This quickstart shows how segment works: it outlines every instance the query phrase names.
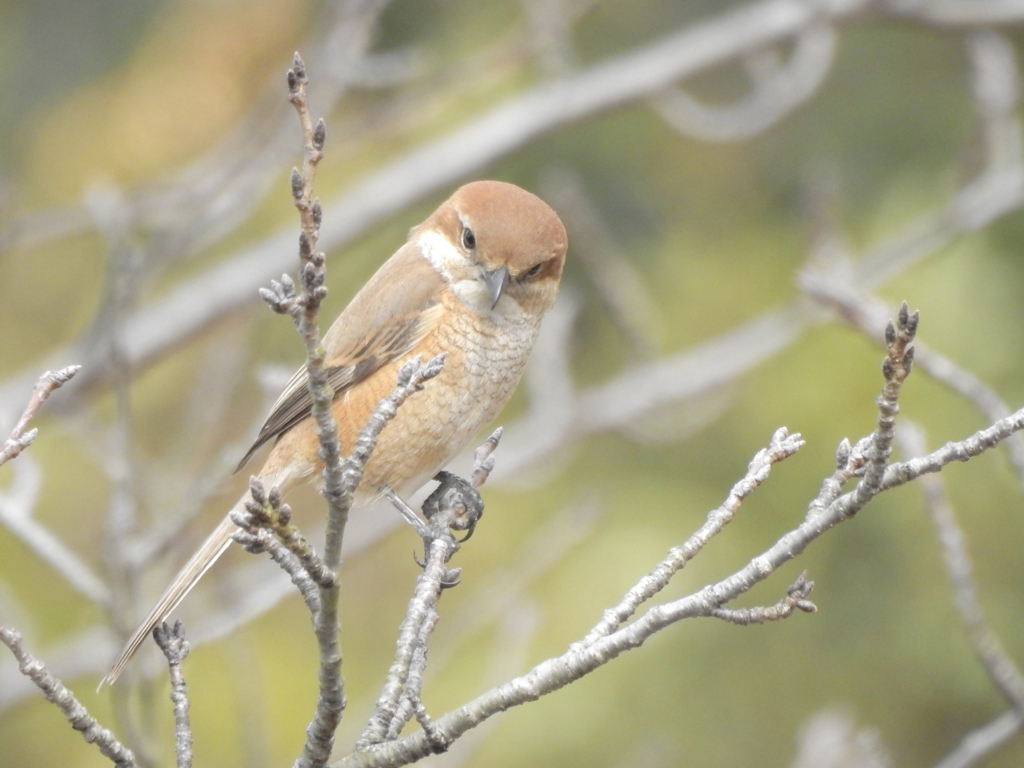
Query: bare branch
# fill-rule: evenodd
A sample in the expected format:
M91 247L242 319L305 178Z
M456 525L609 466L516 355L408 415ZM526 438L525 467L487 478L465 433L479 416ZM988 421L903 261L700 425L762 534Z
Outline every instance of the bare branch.
M183 660L189 655L190 647L185 637L183 623L177 620L172 628L166 622L155 627L153 633L155 641L163 652L168 663L172 687L171 698L174 704L175 724L175 751L178 768L192 768L192 735L189 720L189 703L186 683L183 676L181 667Z
M17 631L0 626L0 640L11 650L18 662L21 673L30 678L43 693L47 700L59 707L68 721L74 729L80 732L87 743L96 744L102 754L120 768L135 768L136 764L134 754L118 741L110 731L100 726L87 710L61 682L46 671L45 666L24 649L22 637Z
M28 424L41 406L53 391L69 381L81 370L81 366L73 365L54 371L48 371L39 378L28 405L17 422L8 439L0 449L0 465L16 457L29 445L34 441L38 433L35 429L25 432Z
M888 12L915 18L942 26L965 26L970 27L1017 22L1024 19L1024 5L1018 0L886 0L884 7Z
M415 711L418 704L418 689L422 682L422 671L425 665L426 640L438 620L436 608L442 589L457 580L445 565L458 547L458 543L448 529L446 521L442 519L433 525L419 526L422 534L429 538L423 573L418 577L415 591L399 631L396 655L370 720L356 745L358 751L385 740L390 735L393 739L405 723L396 721L403 698L410 703L404 717ZM404 503L392 490L386 494L396 506ZM411 510L402 512L407 517Z
M73 588L93 602L102 606L109 606L111 595L108 586L86 563L81 557L40 521L36 520L33 515L42 483L42 473L32 456L27 456L12 466L14 476L12 484L0 496L0 523L21 540L41 559L62 575Z
M833 61L837 39L836 30L825 22L809 26L797 35L790 61L784 65L779 61L778 51L772 50L755 51L744 59L754 89L750 95L738 103L723 107L705 105L676 86L669 88L650 101L656 112L676 131L702 140L716 142L745 140L765 131L816 93L824 81Z
M657 631L686 618L714 615L715 611L765 579L785 563L800 555L808 545L831 528L851 518L853 491L839 498L821 513L806 520L738 572L688 597L650 608L632 624L594 640L591 644L576 643L566 654L546 660L527 673L489 691L460 708L433 721L434 727L450 742L500 711L531 701L567 685L629 650L640 646ZM1024 408L1011 417L956 443L950 443L927 456L890 465L884 473L879 492L904 484L928 472L935 472L954 460L964 460L996 445L1010 434L1024 428ZM408 764L433 753L432 745L423 733L415 733L395 741L376 745L333 764L335 768L354 766L392 766Z
M637 587L629 593L634 599L623 601L624 611L610 612L583 641L572 645L566 654L543 662L525 675L494 688L463 707L432 722L435 731L429 738L422 732L390 742L371 746L339 762L335 766L375 766L407 764L434 752L439 737L446 744L498 712L535 699L567 685L623 653L644 643L650 636L673 623L690 617L715 616L725 605L768 577L784 564L800 555L811 542L839 523L851 519L874 495L905 483L926 473L938 471L952 460L964 460L990 448L1024 426L1024 409L964 440L948 445L924 457L886 466L900 388L911 367L913 356L910 345L918 320L905 306L900 311L898 325L887 330L888 352L883 369L886 382L879 400L878 427L865 443L864 476L855 490L834 499L827 507L807 516L803 523L739 571L693 595L652 607L628 626L615 629L646 599L645 592L655 594L666 577L657 573L645 578L654 584L651 591ZM795 608L804 597L808 584L800 579L792 596ZM742 498L744 481L756 487L756 472L748 474L730 497ZM769 612L751 614L727 612L725 618L768 618ZM853 458L852 451L842 446L837 459L849 465ZM704 540L722 527L713 525L711 515L704 529L711 529ZM765 475L771 463L760 457ZM671 572L672 557L663 564ZM811 504L821 503L821 493ZM780 431L778 441L785 439L785 433Z
M612 235L592 201L588 197L579 174L569 169L559 169L547 173L541 180L541 193L559 213L573 237L573 256L583 264L608 314L621 330L628 342L633 356L640 359L653 357L660 336L661 322L657 315L656 302L635 267L616 245Z
M878 332L888 314L883 302L871 295L858 292L857 286L842 277L839 270L826 270L818 266L804 268L800 275L799 281L802 289L816 300L836 311L841 318L873 340L884 343L884 335ZM915 366L966 399L991 423L1006 417L1012 412L1009 405L990 387L973 374L945 356L922 343L916 342ZM1003 445L1023 487L1024 485L1024 435L1014 434L1004 441Z
M1024 726L1024 715L1017 711L1009 711L1000 715L985 725L978 728L967 734L956 748L932 767L934 768L969 768L1017 735Z
M879 412L876 430L865 453L866 463L863 477L853 492L845 497L848 501L846 513L850 515L855 514L878 492L888 464L894 432L895 417L899 410L898 399L903 382L911 370L915 350L910 344L914 339L919 321L918 311L911 313L904 301L900 308L896 326L891 321L886 327L887 356L883 362L882 370L886 383L877 401Z
M337 606L339 595L336 574L340 564L343 538L354 493L362 475L362 467L354 472L354 482L348 482L348 462L342 462L340 442L332 409L335 393L329 382L318 326L320 304L327 294L325 255L316 250L322 221L322 209L319 200L313 199L313 186L317 166L323 156L326 129L322 119L313 124L307 97L308 79L304 62L297 51L286 77L291 101L298 115L303 136L304 156L302 172L293 168L291 179L293 201L300 214L301 226L299 244L301 295L294 295L294 287L285 274L281 284L273 283L274 291L261 290L261 294L274 311L291 315L306 347L306 382L312 402L311 409L320 446L319 455L323 461L324 496L328 504L327 531L321 577L316 601L312 597L312 590L300 574L308 574L307 569L288 569L313 612L314 626L320 653L320 691L315 714L307 730L307 738L295 768L320 768L329 760L336 731L346 704L341 666L342 658L338 637L339 625ZM262 545L275 549L279 563L298 558L272 541Z
M709 513L706 523L681 546L673 548L662 563L630 590L618 605L606 611L601 620L580 642L573 645L574 650L586 648L615 631L643 604L667 586L672 577L700 552L706 544L730 522L744 500L766 480L773 465L795 454L804 444L799 434L790 435L785 428L780 428L772 437L768 447L759 451L751 461L744 478L735 484L725 502L718 508Z
M955 604L967 629L969 638L977 656L990 678L1011 706L1020 714L1024 714L1024 678L986 621L977 594L977 589L972 575L973 567L963 532L958 524L955 512L946 495L941 478L937 475L924 475L918 479L924 492L926 510L935 527L954 594ZM918 456L926 453L925 435L916 425L907 424L898 437L907 456Z
M294 548L282 540L278 529L295 527L281 521L290 519L290 507L281 504L280 495L276 487L271 489L270 495L277 502L276 507L269 499L258 479L253 476L250 480L250 493L252 497L245 505L245 512L233 511L229 515L239 528L231 537L251 554L267 553L289 576L293 585L298 589L312 615L316 616L322 606L319 588L333 586L337 580L336 574L323 566L322 562L297 531L290 539L295 544L297 539L302 542ZM318 573L319 579L313 577L306 563Z
M745 54L749 50L786 40L826 16L837 21L855 16L868 0L848 0L819 8L799 0L762 0L681 30L647 46L574 74L541 84L454 129L451 133L421 146L368 175L324 206L335 212L321 229L319 243L325 252L351 241L376 223L556 127L658 93L672 83ZM287 270L293 235L284 229L253 248L224 261L196 278L183 282L158 301L127 319L125 349L132 371L140 371L227 313L247 303L268 276ZM103 383L104 371L90 369L84 382L90 386Z
M787 596L773 606L767 608L763 607L736 609L721 607L714 610L710 615L731 623L743 626L781 620L789 617L795 609L805 612L812 613L816 611L816 607L808 598L814 587L814 582L807 579L807 573L803 572L798 578L787 590Z
M445 471L434 477L441 483L423 504L426 519L424 523L392 489L386 489L385 494L424 541L426 558L400 629L396 654L370 720L356 745L357 751L396 737L414 713L420 721L434 752L444 751L450 742L432 727L420 700L429 637L438 621L437 604L442 591L458 584L459 569L448 569L446 564L460 547L453 531L467 530L463 542L470 537L483 511L483 502L476 490L485 482L494 462L493 455L502 433L499 427L476 451L472 484Z

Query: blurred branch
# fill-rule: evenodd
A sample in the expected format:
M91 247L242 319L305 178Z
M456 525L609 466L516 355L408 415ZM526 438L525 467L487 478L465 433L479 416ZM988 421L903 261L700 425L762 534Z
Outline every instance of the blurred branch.
M977 594L977 588L972 575L973 567L962 529L958 525L955 512L946 495L941 477L928 474L919 478L924 494L926 510L935 527L954 595L954 602L967 630L968 636L977 657L992 682L1011 706L1009 713L1017 729L1006 728L1003 722L998 730L1000 738L981 739L977 730L961 743L960 751L970 746L971 761L975 761L987 754L981 749L993 750L1024 724L1024 676L1006 652L998 638L985 619ZM923 431L914 424L906 423L900 433L900 442L904 453L908 456L923 455L927 450ZM953 760L952 753L945 761Z
M997 717L985 725L970 732L954 750L933 766L933 768L968 768L976 763L1018 734L1024 724L1024 715L1017 711L1008 711Z
M1018 22L1024 19L1024 4L1019 0L883 0L881 7L886 11L895 15L917 19L943 26L966 26L970 27Z
M321 234L321 247L330 250L354 239L380 220L553 128L634 100L653 96L680 79L798 35L826 19L836 22L855 17L864 5L857 0L815 6L796 0L768 0L730 11L630 53L537 87L504 103L441 138L428 143L363 178L346 193L327 204L338 212ZM246 303L267 274L283 271L291 235L283 231L179 285L129 319L126 353L131 370L141 371L224 315ZM863 269L881 282L949 241L955 235L975 230L1024 203L1024 186L1019 168L987 174L960 192L943 213L921 218L902 237L867 254ZM91 368L82 386L104 384L104 371ZM0 396L24 385L25 375L7 381L0 389ZM67 356L68 349L53 356Z
M965 39L966 51L972 65L972 87L976 110L982 122L986 149L986 171L996 171L1007 168L1020 168L1022 161L1022 144L1021 127L1017 109L1020 98L1020 77L1013 45L1004 34L990 29L967 35Z
M160 180L138 186L130 192L138 228L150 234L148 271L158 271L171 261L198 255L237 229L251 215L293 151L293 120L276 96L280 84L275 76L264 95L232 131L200 158ZM303 46L313 51L309 59L323 75L316 95L327 113L333 109L353 86L368 87L372 80L396 80L409 72L405 56L369 54L379 17L389 0L333 0L325 4L323 15L312 27L318 31L316 39ZM4 247L28 248L95 228L96 221L84 207L64 207L45 211L16 213L0 236Z
M0 493L0 523L21 540L41 559L65 578L69 585L93 602L104 607L110 605L111 595L108 586L81 558L48 528L32 516L42 483L42 473L35 463L24 459L14 466L14 481L4 493Z
M722 107L705 105L678 87L671 87L650 101L654 109L675 131L701 140L715 142L745 140L763 132L812 97L823 83L833 61L837 40L836 29L824 23L815 23L797 35L794 49L787 64L782 64L777 49L755 50L743 59L753 90L749 96L734 104Z
M825 14L837 21L858 12L864 0L852 0L819 9L801 0L767 0L721 14L711 21L696 24L656 42L576 74L543 83L473 119L438 139L431 140L355 182L347 192L323 205L335 212L320 233L320 247L333 250L363 234L368 228L440 188L445 187L552 129L657 93L674 82L800 32ZM141 371L224 315L249 302L268 275L285 271L293 235L286 228L247 250L178 285L149 306L135 313L127 322L126 353L131 370ZM105 384L103 371L90 369L80 386ZM0 388L0 403L5 402L3 391L19 382L17 377Z
M577 173L567 169L560 169L548 173L541 181L541 194L559 213L572 235L573 255L585 268L609 317L614 321L625 337L632 355L641 359L653 357L662 330L655 301L637 270L616 245L610 231L586 193L582 180Z
M569 390L555 402L551 389L536 410L532 409L509 427L501 463L496 469L495 479L504 482L515 478L525 470L550 460L589 434L623 428L640 417L675 402L704 394L733 380L755 366L771 358L799 337L814 314L797 302L787 307L766 312L728 332L699 345L662 359L629 367L607 382L578 391ZM530 367L542 369L536 373L529 371L530 376L548 376L541 360L537 355L555 318L550 312ZM542 357L558 361L558 354L551 353ZM558 337L568 343L569 337L560 333Z
M37 555L63 576L71 586L98 605L109 605L111 596L108 587L81 559L44 525L32 518L41 485L41 472L35 463L24 460L15 465L14 480L9 489L0 495L0 523L17 536ZM81 366L69 366L55 371L48 371L40 377L27 406L0 451L0 465L18 456L34 441L38 433L37 429L27 430L28 424L53 391L72 379Z
M858 729L852 717L845 713L825 710L816 714L803 726L799 739L798 753L790 768L893 768L894 764L881 742L878 733L873 729Z
M664 359L628 368L610 381L579 393L567 389L556 406L552 401L510 427L499 478L516 476L526 467L545 461L592 432L620 428L643 414L718 387L774 355L800 337L808 325L821 321L825 316L798 300L785 307L771 310L706 343ZM924 258L949 245L956 238L978 230L1024 205L1024 170L1018 150L1021 130L1016 114L1017 88L1016 62L1004 39L995 33L980 32L968 38L968 52L975 64L974 90L986 140L986 162L982 173L955 193L942 210L917 217L894 236L871 247L840 270L842 282L866 290L891 279ZM1017 437L1008 449L1017 453L1024 438ZM993 410L986 414L993 421L1004 416ZM557 410L557 420L549 417Z

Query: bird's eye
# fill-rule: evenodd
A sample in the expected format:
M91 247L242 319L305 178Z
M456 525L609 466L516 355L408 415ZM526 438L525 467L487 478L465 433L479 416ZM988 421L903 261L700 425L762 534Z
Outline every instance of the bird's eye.
M472 230L467 227L463 229L462 238L462 245L468 250L474 249L476 245L476 239Z
M545 263L541 263L536 265L523 274L523 279L530 279L536 277L541 271Z

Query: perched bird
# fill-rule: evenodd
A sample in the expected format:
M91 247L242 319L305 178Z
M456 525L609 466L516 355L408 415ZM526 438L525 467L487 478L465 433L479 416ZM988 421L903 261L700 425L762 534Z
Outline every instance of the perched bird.
M413 493L462 450L499 412L513 394L538 334L542 317L555 301L567 248L567 234L557 214L538 197L510 183L480 180L461 187L426 220L412 229L407 242L376 271L336 320L323 338L330 381L336 393L332 408L343 450L350 450L377 403L393 390L401 364L419 354L426 360L442 352L447 354L443 371L407 401L381 434L355 498L356 505L372 502L386 485L401 494ZM275 442L258 477L264 486L285 489L301 480L319 478L322 470L305 366L296 373L274 405L253 446L239 464L240 469L264 443ZM101 685L113 682L153 628L165 619L228 546L236 526L227 516L185 565L132 636ZM234 508L243 508L248 492Z

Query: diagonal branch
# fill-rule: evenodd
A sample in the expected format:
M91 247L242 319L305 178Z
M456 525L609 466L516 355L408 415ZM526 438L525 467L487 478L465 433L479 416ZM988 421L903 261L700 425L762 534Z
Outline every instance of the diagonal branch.
M136 764L134 754L118 741L110 731L100 726L87 710L61 682L46 671L42 663L36 659L24 648L22 636L16 631L0 626L0 641L11 650L18 662L20 671L32 680L45 696L47 700L59 707L72 727L81 733L86 742L96 744L102 754L111 760L119 768L135 768Z
M0 449L0 465L16 457L35 440L38 431L34 429L26 431L28 424L41 406L53 391L69 381L81 370L81 366L73 365L54 371L48 371L40 377L35 387L29 403L15 425L9 437Z

